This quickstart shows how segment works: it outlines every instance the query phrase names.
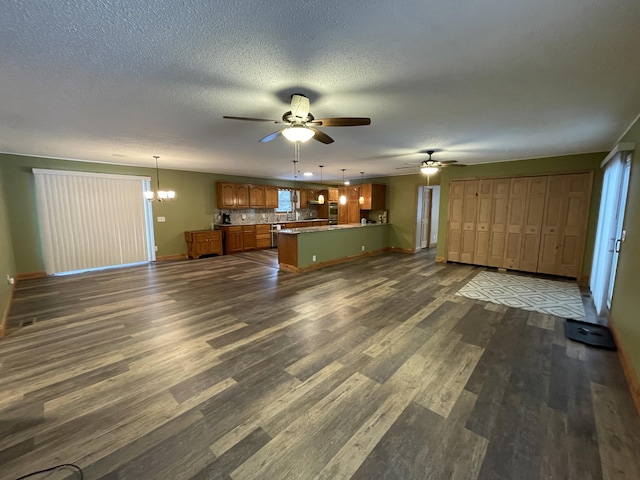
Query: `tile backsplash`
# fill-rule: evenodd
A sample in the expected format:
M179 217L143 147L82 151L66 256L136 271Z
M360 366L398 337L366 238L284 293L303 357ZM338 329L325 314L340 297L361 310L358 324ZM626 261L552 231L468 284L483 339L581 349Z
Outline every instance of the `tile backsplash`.
M317 208L311 207L296 210L297 218L291 213L276 213L274 209L214 209L214 220L215 224L222 224L222 213L230 214L232 224L240 225L245 224L268 223L275 223L279 221L296 220L303 220L311 218L317 218Z

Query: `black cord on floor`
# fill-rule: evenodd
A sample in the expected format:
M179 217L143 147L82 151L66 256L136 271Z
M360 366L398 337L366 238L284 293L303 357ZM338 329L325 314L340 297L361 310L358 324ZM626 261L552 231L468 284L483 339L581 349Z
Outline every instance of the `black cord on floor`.
M78 474L80 480L83 480L83 473L82 469L78 466L74 464L61 464L59 465L27 474L16 479L17 480L21 480L40 474L49 472L53 472L57 470L66 468L72 470Z

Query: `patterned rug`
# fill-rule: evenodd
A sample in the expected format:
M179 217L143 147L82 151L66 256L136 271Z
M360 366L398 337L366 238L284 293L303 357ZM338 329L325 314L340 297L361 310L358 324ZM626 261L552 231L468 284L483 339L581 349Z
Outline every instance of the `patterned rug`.
M559 317L581 320L585 320L585 314L580 292L576 284L568 282L541 279L524 276L491 272L481 272L470 281L455 294L460 296L526 310L538 312Z

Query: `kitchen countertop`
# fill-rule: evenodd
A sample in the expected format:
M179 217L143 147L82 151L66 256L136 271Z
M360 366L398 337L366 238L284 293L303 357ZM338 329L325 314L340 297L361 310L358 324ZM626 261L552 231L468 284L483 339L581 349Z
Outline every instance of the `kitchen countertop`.
M264 221L257 221L253 222L249 221L241 223L224 224L220 223L216 223L215 226L216 228L220 227L229 226L257 225L273 225L277 224L298 223L303 222L301 223L328 221L328 219L303 219L301 220L279 220L274 222ZM307 227L310 228L316 228L314 227Z
M292 235L296 235L302 233L322 232L327 231L348 229L355 228L380 227L380 226L389 225L389 223L369 223L365 224L357 223L352 223L350 224L328 225L313 227L297 228L274 230L280 233Z

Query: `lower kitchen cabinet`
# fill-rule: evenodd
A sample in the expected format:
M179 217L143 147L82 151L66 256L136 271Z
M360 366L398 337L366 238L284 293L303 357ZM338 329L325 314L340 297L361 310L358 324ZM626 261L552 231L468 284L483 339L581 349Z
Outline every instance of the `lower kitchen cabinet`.
M271 224L260 224L255 226L256 248L259 249L265 249L271 247Z
M205 230L201 231L185 231L185 237L188 247L188 258L199 258L204 255L213 254L223 255L222 236L222 232L219 230Z
M243 247L243 251L252 250L256 250L256 225L244 225L241 227L242 229Z
M243 237L242 226L236 225L232 226L219 226L220 230L224 232L224 250L226 254L238 253L243 251Z

